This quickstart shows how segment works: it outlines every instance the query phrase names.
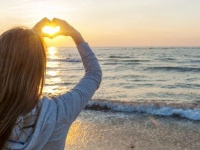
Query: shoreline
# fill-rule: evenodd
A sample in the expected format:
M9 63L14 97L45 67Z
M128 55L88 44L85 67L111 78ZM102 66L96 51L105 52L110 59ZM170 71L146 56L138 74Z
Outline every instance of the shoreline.
M113 101L112 101L96 99L92 101L89 101L88 105L86 105L85 109L92 110L111 111L126 113L142 113L150 115L167 117L166 116L172 117L176 117L185 118L194 121L200 121L200 105L195 103L165 103L160 101L150 102L139 102L135 101L131 102Z
M127 150L131 149L136 150L176 150L197 150L200 146L200 130L199 121L192 121L185 119L165 117L152 116L145 114L141 114L135 113L129 114L113 112L94 111L90 110L84 110L70 128L66 143L65 149L80 150L90 150L94 149L103 150L111 149L120 150Z

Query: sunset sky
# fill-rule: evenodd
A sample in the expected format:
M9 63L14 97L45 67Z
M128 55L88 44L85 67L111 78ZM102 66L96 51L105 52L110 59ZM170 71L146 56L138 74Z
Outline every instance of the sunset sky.
M54 17L60 18L66 20L81 32L85 39L93 46L200 46L200 0L70 0L19 0L21 1L13 0L0 0L0 18L1 22L0 27L0 34L11 27L20 26L33 27L35 23L44 17L51 19ZM60 37L58 37L52 40L46 40L47 44L52 46L74 46L71 39Z

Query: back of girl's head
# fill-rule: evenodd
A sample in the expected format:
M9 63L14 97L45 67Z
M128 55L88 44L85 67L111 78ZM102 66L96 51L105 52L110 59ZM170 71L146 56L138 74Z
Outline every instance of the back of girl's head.
M22 115L30 111L37 103L41 94L44 81L46 62L45 48L42 40L39 35L35 32L29 29L18 28L14 28L3 33L0 37L0 140L0 149L2 148L9 136L11 132L16 120L19 115Z

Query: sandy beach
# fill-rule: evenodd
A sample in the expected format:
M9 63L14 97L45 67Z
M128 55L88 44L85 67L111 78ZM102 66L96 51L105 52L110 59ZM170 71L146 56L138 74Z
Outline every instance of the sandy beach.
M190 121L185 119L178 118L160 117L151 116L144 114L128 114L112 112L93 111L89 110L84 110L73 124L70 129L66 143L66 149L75 150L111 150L109 149L118 150L127 150L131 149L136 150L198 150L200 146L200 129L199 122Z

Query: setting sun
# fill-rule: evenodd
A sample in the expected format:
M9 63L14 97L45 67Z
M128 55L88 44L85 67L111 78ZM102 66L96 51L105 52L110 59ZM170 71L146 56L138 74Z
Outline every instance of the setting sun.
M44 26L42 30L45 34L46 33L50 35L52 35L60 31L60 26L53 27L49 26L45 26L45 28Z

